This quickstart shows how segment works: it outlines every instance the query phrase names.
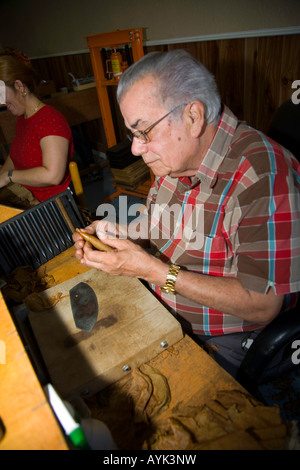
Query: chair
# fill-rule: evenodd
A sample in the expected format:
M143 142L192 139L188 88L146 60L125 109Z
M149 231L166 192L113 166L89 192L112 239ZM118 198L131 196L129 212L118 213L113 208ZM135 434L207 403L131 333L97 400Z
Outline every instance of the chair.
M74 191L75 194L78 201L78 205L85 209L87 208L87 203L83 188L81 179L77 164L74 160L69 163L69 168Z
M281 105L276 112L271 123L270 128L267 135L292 152L295 157L300 161L300 104L296 105L290 99Z
M300 366L300 364L293 363L292 358L293 350L292 345L295 340L300 339L300 296L296 305L292 310L275 318L270 324L266 326L253 343L247 353L239 369L237 376L237 380L251 393L258 398L262 398L259 391L259 385L283 376ZM276 141L292 152L299 161L300 159L300 105L296 105L290 100L281 105L275 114L268 133L269 137ZM278 365L274 366L274 358L282 352L282 359Z
M237 374L237 381L243 385L250 393L260 399L261 397L259 390L260 385L281 377L300 367L300 361L293 359L293 353L296 350L292 348L294 341L300 339L300 298L299 296L296 306L289 311L275 318L270 324L265 327L255 340L248 351L241 365ZM278 365L274 365L274 359L282 353L282 358Z

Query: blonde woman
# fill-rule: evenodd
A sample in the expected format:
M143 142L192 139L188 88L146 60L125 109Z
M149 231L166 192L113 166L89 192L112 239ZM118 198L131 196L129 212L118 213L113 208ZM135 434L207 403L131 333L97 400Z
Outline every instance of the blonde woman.
M44 201L68 188L70 181L70 176L68 165L72 158L73 150L73 141L70 127L62 114L52 107L43 103L34 92L35 86L35 74L29 60L23 55L13 50L0 55L0 79L5 102L0 104L5 105L10 112L17 117L16 128L16 135L12 143L9 155L0 170L0 189L11 183L16 183L28 189L38 201Z

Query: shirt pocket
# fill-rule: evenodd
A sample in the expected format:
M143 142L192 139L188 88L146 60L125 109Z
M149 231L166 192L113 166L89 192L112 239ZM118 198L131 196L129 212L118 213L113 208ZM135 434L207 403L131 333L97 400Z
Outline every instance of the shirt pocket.
M216 236L212 237L208 236L203 236L203 273L206 274L216 275L227 272L227 270L231 271L230 269L232 262L233 257L225 238L221 236Z

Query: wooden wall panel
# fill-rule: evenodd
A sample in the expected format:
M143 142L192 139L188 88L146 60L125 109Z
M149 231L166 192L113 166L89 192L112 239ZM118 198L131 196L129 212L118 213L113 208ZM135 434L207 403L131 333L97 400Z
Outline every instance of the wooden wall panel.
M247 70L245 89L245 117L250 124L266 132L269 127L271 119L280 102L281 76L281 71L282 41L280 37L270 38L252 38L247 40L246 48L245 61L249 63Z
M163 48L154 47L150 48L145 48L147 52L158 50L163 50L184 49L191 53L194 57L202 62L215 76L220 92L222 98L225 103L230 103L232 111L242 117L243 111L243 97L244 53L244 39L234 39L236 40L216 41L208 41L193 43L173 44Z
M215 75L222 99L240 119L244 119L251 125L267 133L275 112L282 103L290 98L293 91L291 87L294 80L300 79L300 35L231 39L179 44L160 47L155 46L146 48L148 52L155 50L169 50L179 47L188 50L193 56L199 60Z
M269 128L273 116L280 105L291 97L293 91L292 86L293 81L299 79L300 75L300 35L292 35L290 36L284 36L260 38L251 38L246 40L245 49L245 66L246 70L245 77L244 99L245 119L252 125L266 132Z
M53 57L32 60L32 64L36 71L40 80L53 80L55 83L57 91L58 90L63 87L72 87L72 79L69 75L69 72L73 74L77 78L83 78L89 76L93 76L93 71L90 59L89 53L82 53L80 54L76 54Z
M234 39L236 40L218 41L216 46L218 53L218 58L216 61L216 70L214 71L216 79L220 92L221 97L224 103L228 104L232 111L240 118L242 118L244 114L243 92L244 86L244 39Z
M215 75L222 99L240 119L244 119L253 126L267 133L273 115L280 104L290 98L293 91L291 87L293 80L300 80L300 35L289 35L287 36L278 36L230 39L154 46L145 46L145 53L155 50L165 51L178 48L182 48L191 52L194 57L198 59ZM33 64L42 79L55 81L57 89L66 86L71 87L71 79L67 72L72 72L76 78L94 75L93 74L89 53L84 53L58 57L32 60ZM118 117L117 125L122 127ZM119 135L123 135L122 128ZM112 106L116 108L115 101Z
M300 80L300 35L292 35L283 37L283 44L281 62L281 88L280 103L284 102L291 97L291 86L294 80Z

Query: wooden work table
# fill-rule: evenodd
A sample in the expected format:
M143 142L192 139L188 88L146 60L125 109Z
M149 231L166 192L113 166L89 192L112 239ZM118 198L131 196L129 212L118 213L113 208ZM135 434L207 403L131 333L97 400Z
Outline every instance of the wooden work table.
M137 449L213 449L284 449L287 427L281 422L278 409L264 407L249 396L246 391L188 336L184 338L158 355L146 364L167 387L170 393L168 402L154 417L145 406L141 412L141 393L136 403L132 393L133 388L139 392L141 374L132 371L128 376L86 400L93 417L102 420L108 425L119 448L124 450ZM10 314L1 295L0 300L1 317L0 328L0 340L4 341L6 346L6 364L0 364L0 416L5 428L5 434L0 443L0 449L67 449L68 447L26 353ZM87 271L74 256L74 248L71 247L38 269L47 269L47 273L53 276L57 285ZM154 379L153 396L158 404L157 388ZM152 379L141 366L146 382ZM242 417L246 424L241 424ZM210 434L215 437L207 439Z
M5 347L0 358L0 438L0 450L56 450L68 449L65 439L50 406L47 401L43 390L36 375L1 292L0 297L0 339ZM8 207L0 206L0 224L23 211Z

